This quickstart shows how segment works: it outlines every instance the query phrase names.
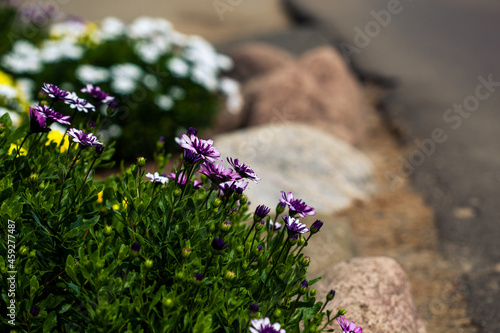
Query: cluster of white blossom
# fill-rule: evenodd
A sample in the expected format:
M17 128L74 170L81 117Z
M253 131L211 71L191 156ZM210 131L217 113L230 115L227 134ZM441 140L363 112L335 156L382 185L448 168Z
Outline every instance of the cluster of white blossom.
M50 27L50 39L44 40L38 47L24 40L16 41L12 50L3 57L0 62L1 66L11 72L18 74L37 74L43 71L45 66L63 61L71 61L82 63L76 67L75 77L82 83L100 84L109 82L114 93L126 95L134 92L140 83L154 91L158 90L160 78L142 68L149 66L165 70L175 77L188 78L212 92L225 95L228 109L232 112L238 112L242 105L238 82L221 76L222 71L228 70L233 66L230 57L217 53L212 45L201 37L185 35L176 31L168 21L160 18L139 17L129 25L112 16L102 20L100 26L78 20L72 20L55 24ZM97 48L101 45L112 41L126 41L138 57L143 61L142 65L131 63L119 63L107 68L86 63L85 54L91 48ZM170 110L179 96L175 97L164 91L159 91L154 101L163 110Z

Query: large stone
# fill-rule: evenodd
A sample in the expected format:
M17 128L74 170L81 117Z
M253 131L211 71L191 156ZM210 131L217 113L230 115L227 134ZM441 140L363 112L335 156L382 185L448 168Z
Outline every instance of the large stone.
M251 42L237 46L230 50L228 54L233 60L234 66L229 75L240 82L245 82L251 78L271 72L279 68L291 65L295 62L294 57L289 53L283 49L274 46L270 44L259 42Z
M220 150L223 155L239 159L250 166L262 180L260 184L250 183L246 192L253 204L265 204L271 207L275 207L279 200L281 191L293 192L296 197L304 200L308 205L312 206L319 212L329 214L349 206L354 199L365 200L376 190L373 165L370 160L362 153L345 142L325 132L309 126L290 122L278 124L249 128L226 134L220 135L214 138L214 145Z
M318 49L307 54L297 63L277 69L266 74L258 76L248 82L243 88L243 93L248 116L247 126L260 125L271 122L275 117L276 112L280 112L287 120L309 124L329 132L350 143L356 144L362 140L366 131L365 109L366 105L360 88L355 79L334 49L329 47Z
M362 258L355 258L341 263L332 267L323 275L323 279L315 285L319 295L325 295L333 288L336 292L335 299L327 305L326 309L332 310L335 314L340 307L345 307L347 319L363 327L363 331L374 333L396 332L401 333L425 333L426 329L418 314L411 292L408 279L402 268L394 259L386 257L366 257ZM335 322L329 326L338 330L339 325Z
M318 219L325 223L318 233L313 235L304 249L303 254L311 258L311 262L308 268L308 276L310 279L322 276L325 272L333 266L341 262L352 258L358 254L358 251L354 237L348 224L340 218L326 215L320 213L313 216L309 216L302 221L310 227L314 221Z

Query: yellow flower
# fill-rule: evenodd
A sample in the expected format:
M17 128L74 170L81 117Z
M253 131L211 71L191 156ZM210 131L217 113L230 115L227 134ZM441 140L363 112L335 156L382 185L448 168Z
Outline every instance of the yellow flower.
M18 145L12 144L11 143L8 154L10 155L14 150L14 148L17 152ZM25 148L21 148L19 155L25 155L27 154L27 150Z
M97 201L98 203L102 203L103 201L103 191L101 191L98 193L98 197Z
M112 205L113 210L118 210L120 206L117 204L113 204L115 205Z
M0 84L3 84L13 86L14 82L12 78L7 74L2 71L0 71Z
M63 141L64 137L64 133L62 133L57 130L53 130L47 133L48 140L46 144L47 145L48 145L52 142L54 142L58 144L59 145L62 139ZM65 140L60 149L61 153L62 152L66 151L69 147L69 141Z

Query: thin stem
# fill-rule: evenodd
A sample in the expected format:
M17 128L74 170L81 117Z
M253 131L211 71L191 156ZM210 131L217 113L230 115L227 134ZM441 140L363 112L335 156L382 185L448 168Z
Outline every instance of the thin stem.
M308 244L308 242L312 236L312 234L310 234L306 240L299 249L298 253L297 254L294 259L294 260L298 260L297 259L299 256L304 247Z
M24 138L21 144L17 150L15 158L17 158L17 157L19 154L23 145L28 137L32 134L34 133L31 132L27 134Z
M253 222L251 227L246 236L242 244L243 245L245 244L251 232L256 224L256 222Z
M288 322L290 319L297 306L298 303L301 296L300 293L297 297L297 298L288 317L285 322L285 323L289 323Z
M89 176L90 172L92 169L95 163L98 158L99 157L95 157L95 158L91 164L88 171L87 172L85 176L82 184L78 191L76 192L75 197L75 201L78 196L78 195L82 189L86 182L87 177Z
M61 187L61 191L59 199L58 209L59 211L61 207L61 203L64 189L64 184L71 172L75 164L79 157L82 150L81 148L80 148L71 165L62 183Z
M263 291L264 291L268 281L270 277L274 271L284 250L287 247L289 239L287 236L287 238L284 245L279 254L268 275L266 278L264 285ZM261 298L263 294L262 293L259 299Z

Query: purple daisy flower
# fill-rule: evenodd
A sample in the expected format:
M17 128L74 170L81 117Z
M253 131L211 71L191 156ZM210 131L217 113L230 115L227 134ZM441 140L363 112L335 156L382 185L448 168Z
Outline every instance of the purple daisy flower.
M234 173L232 169L226 169L223 165L219 164L209 163L205 162L201 165L201 169L199 172L206 175L212 182L218 185L222 183L234 181L239 178L239 175Z
M293 216L298 213L303 219L306 215L315 215L315 213L314 208L311 207L306 205L302 200L296 199L294 197L292 193L293 192L284 193L286 192L282 191L281 192L283 198L279 200L281 201L280 202L289 205L290 215Z
M348 321L345 317L346 316L340 316L337 320L343 332L344 333L362 333L363 330L361 326L355 326L357 325L353 322Z
M246 182L242 180L237 180L235 181L230 181L219 184L219 188L223 191L224 195L229 196L233 194L234 193L240 194L241 195L248 185L248 182Z
M44 83L42 89L48 96L56 100L65 100L65 99L68 94L69 93L61 89L55 85L47 83Z
M301 234L309 232L309 230L306 226L306 225L298 221L299 220L290 216L284 216L282 217L284 221L289 233L293 235L296 234Z
M46 118L53 121L63 125L71 125L71 124L68 120L72 117L68 116L64 116L60 113L55 111L48 106L47 105L43 105L43 106L38 105L33 107L35 109L39 112L45 115Z
M103 91L101 89L99 86L94 86L91 84L86 84L85 88L82 88L80 91L87 94L91 95L94 99L98 101L98 105L103 104L108 104L114 101L115 97L111 96Z
M35 107L29 107L30 113L30 129L31 133L45 133L50 131L51 130L47 125L47 120L45 114L41 112Z
M227 160L230 165L234 168L234 172L238 173L242 179L243 178L249 179L258 184L261 179L257 177L253 170L243 163L239 162L238 158L233 160L233 159L228 157Z
M68 136L69 136L73 138L73 142L77 142L78 143L84 148L93 146L94 147L101 146L104 144L100 142L99 142L95 136L91 133L87 134L81 130L79 130L75 128L72 128L67 132Z
M201 160L202 158L199 154L192 152L194 151L188 150L184 150L183 155L184 162L188 164L194 164Z
M213 147L213 140L204 140L199 138L193 134L188 135L184 133L180 139L177 138L176 142L183 148L189 150L203 159L212 163L216 160L223 161L220 157L220 153L217 148Z
M269 319L267 316L266 318L260 319L255 319L251 320L252 327L249 327L250 332L253 333L286 333L286 329L281 329L281 325L279 323L271 324Z
M65 98L65 103L69 105L71 107L70 108L78 110L79 112L83 112L88 113L89 110L95 112L95 106L88 102L88 101L77 96L76 93L73 92L68 94Z
M163 184L168 183L168 178L162 175L161 175L157 172L153 173L155 174L148 173L147 172L146 177L150 178L151 182L155 183L159 183Z

